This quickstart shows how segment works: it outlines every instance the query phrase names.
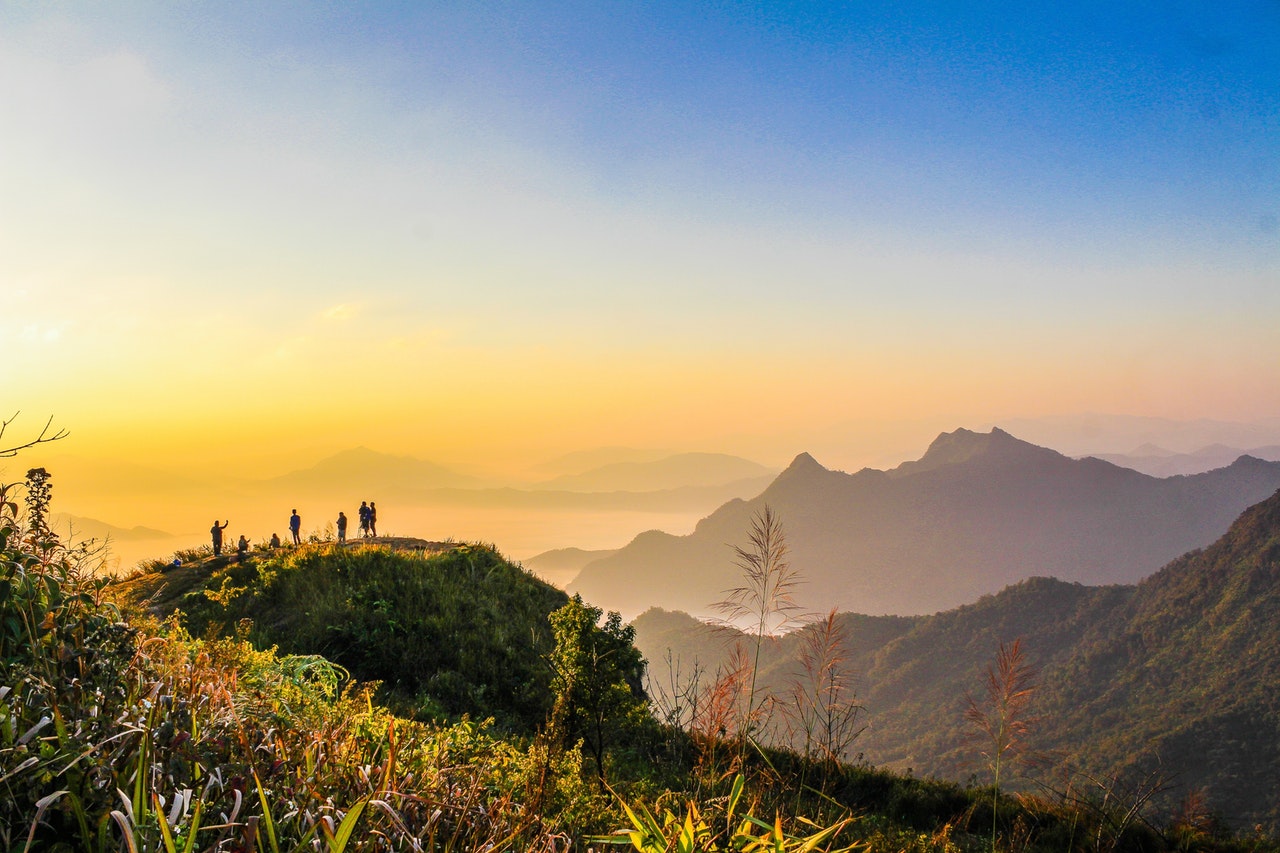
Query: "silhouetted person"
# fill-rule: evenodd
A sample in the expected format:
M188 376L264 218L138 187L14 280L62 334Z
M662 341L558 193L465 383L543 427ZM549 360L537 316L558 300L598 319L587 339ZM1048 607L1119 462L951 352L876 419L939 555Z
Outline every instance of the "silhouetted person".
M344 512L340 511L336 523L338 539L338 543L344 543L346 540L346 536L348 520Z
M301 520L296 509L292 509L292 514L289 520L289 525L294 545L300 544L300 534Z
M369 533L369 507L366 501L362 501L358 511L360 529L362 537L368 537Z
M237 546L236 561L239 562L243 562L249 549L249 543L246 537L242 534L239 538Z
M270 548L275 549L281 547L281 541L278 535L274 531L271 537L269 543Z
M376 527L377 514L376 507L376 503L371 501L369 505L369 514L368 512L369 522L370 534L373 538L377 536Z
M212 539L213 553L214 556L220 556L221 554L223 539L223 531L229 524L229 520L225 521L222 525L218 525L216 518L210 531Z

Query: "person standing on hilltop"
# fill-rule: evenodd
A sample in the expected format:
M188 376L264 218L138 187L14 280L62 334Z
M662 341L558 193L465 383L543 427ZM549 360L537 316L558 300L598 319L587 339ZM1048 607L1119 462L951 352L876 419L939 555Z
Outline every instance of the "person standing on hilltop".
M345 543L348 520L343 511L340 510L336 523L338 541L340 544Z
M370 501L368 514L369 520L370 535L376 538L377 534L376 529L376 525L377 515L375 502Z
M221 555L223 539L223 531L229 524L229 520L225 521L221 526L215 519L210 531L212 539L213 554L215 557Z
M358 511L361 534L362 538L367 538L369 534L369 508L366 501L362 501Z
M245 535L242 534L239 538L237 546L236 562L243 562L249 549L249 543Z
M296 509L292 509L292 514L289 520L289 525L292 535L294 545L300 545L300 534L301 520Z

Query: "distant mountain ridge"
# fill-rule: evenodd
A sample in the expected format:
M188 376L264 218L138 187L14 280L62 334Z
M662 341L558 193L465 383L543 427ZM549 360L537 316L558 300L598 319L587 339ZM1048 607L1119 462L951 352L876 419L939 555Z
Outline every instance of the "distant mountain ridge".
M566 474L534 485L535 489L545 489L592 492L626 491L641 492L668 490L692 486L714 486L740 482L758 482L761 489L776 475L777 471L743 458L726 454L710 453L681 453L650 461L631 461L611 463L576 474Z
M1186 551L1209 544L1244 508L1280 489L1280 463L1243 457L1226 468L1188 477L1158 479L1093 458L1077 460L1018 439L998 428L984 434L961 429L938 436L921 459L888 471L865 469L854 474L827 470L804 452L755 499L730 501L701 521L691 535L675 536L657 531L642 533L615 555L587 564L568 589L601 606L631 615L652 606L704 615L735 583L731 546L745 542L752 515L769 503L781 518L791 549L791 562L808 581L796 596L805 607L871 613L922 614L954 607L1029 577L1047 575L1086 584L1133 583Z
M475 488L485 485L479 480L439 465L409 456L380 453L364 447L357 447L334 454L307 468L294 471L268 480L272 485L343 494L376 491L383 494L398 495L428 489L461 488Z
M1153 775L1171 786L1161 805L1171 807L1189 791L1204 789L1210 807L1238 828L1262 823L1273 831L1280 827L1280 610L1280 491L1245 511L1212 545L1179 557L1137 585L1087 586L1044 577L1028 579L955 609L928 616L902 617L841 613L837 620L848 635L842 653L868 726L853 748L875 765L963 780L982 765L968 738L972 727L964 721L965 694L980 691L982 675L1000 645L1018 638L1039 674L1031 711L1038 721L1026 743L1033 752L1053 758L1042 771L1027 765L1018 771L1054 784L1063 766L1133 782ZM667 656L687 669L695 659L711 673L726 654L726 638L686 614L652 610L635 620L638 644L660 684L667 676ZM784 690L797 671L801 631L766 647L761 683Z
M578 548L563 548L547 551L521 561L522 567L558 587L562 588L575 578L583 566L590 562L616 553L616 549L586 550Z
M1165 477L1196 474L1227 466L1240 457L1246 455L1269 461L1280 461L1280 445L1272 445L1245 450L1220 444L1213 444L1191 453L1176 453L1151 445L1145 445L1128 454L1090 454L1097 458L1156 477Z
M129 528L123 528L96 519L63 513L54 513L49 520L49 527L61 536L68 537L75 543L90 538L101 541L109 539L115 541L151 540L172 538L173 534L160 530L139 525Z

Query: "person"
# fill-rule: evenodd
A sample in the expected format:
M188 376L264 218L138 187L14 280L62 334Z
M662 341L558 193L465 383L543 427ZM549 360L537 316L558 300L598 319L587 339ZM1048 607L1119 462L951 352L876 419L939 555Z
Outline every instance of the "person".
M270 548L275 549L281 547L281 541L277 533L273 533L269 541Z
M368 512L370 535L376 538L377 534L376 529L377 512L376 511L376 503L371 501L369 504L369 510Z
M229 520L225 521L221 526L215 519L210 531L212 538L213 554L215 557L221 555L223 539L223 531L229 524Z
M296 509L292 509L292 514L289 520L289 526L292 534L293 544L297 545L300 544L300 534L301 520Z
M369 536L369 508L366 501L362 501L358 511L359 521L362 539Z
M345 543L348 520L343 511L340 511L336 522L338 541L340 544Z
M237 545L236 562L243 562L249 549L249 543L245 535L241 534L239 538Z

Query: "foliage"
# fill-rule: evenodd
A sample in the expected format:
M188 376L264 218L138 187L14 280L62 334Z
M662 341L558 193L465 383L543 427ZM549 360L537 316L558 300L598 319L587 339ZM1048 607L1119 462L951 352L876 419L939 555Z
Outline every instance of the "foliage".
M565 594L527 574L487 546L462 545L443 553L402 552L379 544L347 548L322 543L253 554L241 564L228 560L212 563L212 571L180 600L185 624L193 634L230 634L242 619L252 619L252 639L294 654L320 654L347 668L358 680L382 682L395 705L424 718L494 717L501 728L530 733L544 720L551 709L550 672L544 660L553 648L548 615L567 601Z
M750 668L746 671L745 707L736 727L739 733L739 762L743 760L748 742L765 726L764 707L757 693L757 679L760 671L761 651L765 641L793 626L798 610L794 597L794 591L799 579L788 561L788 547L781 521L767 503L752 519L748 537L749 547L735 546L736 564L741 572L742 584L728 591L725 598L714 606L722 613L725 624L745 626L752 643ZM736 679L743 669L733 666L729 678Z
M565 836L553 825L556 813L581 817L591 796L580 784L580 760L568 753L541 783L553 791L546 801L562 811L533 813L523 806L535 762L516 745L469 721L445 728L398 719L373 703L370 691L345 684L345 671L325 659L257 649L244 636L199 640L173 622L132 627L102 595L105 584L75 562L66 550L36 553L17 535L16 506L0 486L0 781L0 846L5 849L231 851L431 849L562 850Z
M49 472L43 468L31 468L26 475L26 484L27 522L31 536L42 537L50 536L47 520L52 491Z
M642 804L631 805L621 801L630 826L595 840L608 844L629 845L640 853L739 851L750 853L769 851L780 853L819 851L839 853L868 848L860 844L836 847L836 839L854 820L847 816L825 827L803 819L796 821L812 831L797 835L778 814L770 823L748 813L739 817L738 810L745 792L745 778L738 774L719 814L705 814L693 801L687 804L682 818L667 809L660 819Z
M645 719L646 701L643 689L644 661L633 645L634 629L623 623L618 613L612 611L601 625L602 610L584 603L577 595L549 616L556 646L549 657L553 673L551 688L555 697L554 720L563 727L567 742L584 739L595 761L598 778L605 780L605 752L607 746L643 724Z
M818 764L822 774L820 791L826 792L831 770L846 759L852 745L863 729L859 716L863 709L857 702L843 650L848 642L846 633L833 608L826 617L802 631L800 654L801 673L792 683L783 711L788 729L787 745L800 751L807 765Z
M807 750L775 750L753 740L731 782L713 763L695 763L689 734L651 722L630 729L640 703L641 660L631 644L632 628L588 605L532 583L488 548L465 547L439 556L311 546L234 561L205 559L156 574L149 585L180 583L191 613L160 623L118 610L77 552L52 538L24 535L13 488L0 486L0 846L5 849L109 851L462 850L564 851L625 823L608 841L642 850L742 850L861 849L969 853L990 845L976 827L1006 826L998 849L1023 851L1186 850L1242 853L1280 850L1274 838L1230 836L1205 802L1187 800L1176 821L1162 828L1146 811L1165 783L1161 776L1078 773L1050 796L999 795L1006 773L993 768L994 787L977 789L837 762L814 716ZM467 681L465 691L432 693L425 652L401 634L459 645L513 666L488 639L543 624L531 664L540 700L521 711L500 682ZM858 623L832 617L787 639L807 650L813 706L857 711L837 672L852 644L874 648L890 663L896 647L917 642L921 621ZM399 654L407 672L395 695L400 706L445 713L445 701L480 698L509 710L498 727L465 719L450 725L406 719L377 703L373 686L349 682L349 663L320 655L321 647L271 647L271 636L318 638L364 665ZM574 709L582 740L595 752L588 731L599 720L595 775L607 767L619 797L604 797L584 774L581 753L528 723L530 710L559 708L566 731ZM983 720L1026 719L1015 700L1026 687L1018 649L1003 648L990 672ZM1233 585L1267 595L1257 575L1274 571L1276 548L1263 557L1239 541L1208 563ZM1158 590L1172 588L1200 602L1207 594L1179 575L1137 597L1139 624L1207 630L1194 619L1162 612ZM738 749L747 738L714 730L704 693L675 689L693 704L678 711L705 750ZM1025 732L983 725L988 757L1006 762ZM1250 619L1225 605L1218 602L1222 647L1238 652L1231 625ZM734 678L745 684L748 671L778 663L764 647L753 663L743 655ZM1063 598L1062 587L1039 584L1016 591L1023 603L1042 594ZM886 637L879 646L843 636L848 625ZM489 678L492 668L454 668L460 679ZM434 628L415 607L448 616ZM812 787L814 757L822 759L822 785ZM635 749L635 761L618 761L624 749Z
M1031 729L1032 721L1028 712L1035 686L1035 669L1025 660L1020 637L1009 644L1001 643L994 662L988 667L984 681L984 689L981 699L967 696L965 717L981 735L981 751L992 774L992 802L993 817L991 842L993 852L996 844L996 824L1003 771L1008 763L1024 748L1024 741Z

